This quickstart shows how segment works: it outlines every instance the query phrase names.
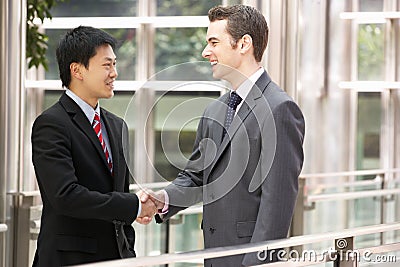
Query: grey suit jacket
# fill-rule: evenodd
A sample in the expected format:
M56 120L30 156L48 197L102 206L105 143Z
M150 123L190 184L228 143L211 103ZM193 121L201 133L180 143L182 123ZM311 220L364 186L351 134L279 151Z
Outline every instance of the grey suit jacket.
M228 130L228 134L221 140L228 99L228 93L222 96L207 107L199 124L193 153L186 167L166 190L170 201L169 212L163 217L164 221L184 208L199 202L203 201L203 228L205 248L226 246L277 239L287 237L298 191L298 179L303 163L304 118L299 108L288 95L275 84L265 71L252 88ZM247 266L269 262L269 257L264 261L258 258L256 252L247 254L205 260L205 266L222 267Z

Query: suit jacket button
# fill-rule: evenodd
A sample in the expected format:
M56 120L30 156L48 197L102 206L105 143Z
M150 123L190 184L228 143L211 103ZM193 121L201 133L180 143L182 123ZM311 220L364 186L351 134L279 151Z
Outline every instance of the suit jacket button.
M209 231L210 231L212 235L214 233L216 229L210 227Z

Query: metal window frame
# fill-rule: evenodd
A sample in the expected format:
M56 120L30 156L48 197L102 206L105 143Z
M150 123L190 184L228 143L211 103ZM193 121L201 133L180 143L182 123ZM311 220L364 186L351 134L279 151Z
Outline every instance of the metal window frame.
M361 92L381 93L382 122L381 126L380 149L380 167L384 169L396 168L395 158L396 150L394 149L396 136L395 125L396 127L396 109L394 96L400 88L400 83L396 81L396 67L399 63L399 59L395 56L399 54L400 49L396 44L396 36L399 36L399 28L393 27L400 18L399 8L400 4L398 0L384 0L384 10L381 12L357 12L358 8L358 1L353 1L352 9L356 12L342 12L339 17L344 20L350 20L352 32L351 45L352 54L351 63L351 81L343 81L338 84L339 89L350 90L351 102L351 120L349 133L352 140L353 147L350 151L351 157L354 161L353 166L355 167L356 152L355 148L356 144L357 107L358 93ZM385 80L381 81L359 81L357 75L357 56L358 52L357 47L357 38L358 26L361 24L370 24L385 24ZM387 222L387 203L383 197L381 200L381 223ZM389 179L393 174L389 173L385 173L385 179ZM384 237L382 237L380 242L384 242ZM385 184L383 190L387 189Z

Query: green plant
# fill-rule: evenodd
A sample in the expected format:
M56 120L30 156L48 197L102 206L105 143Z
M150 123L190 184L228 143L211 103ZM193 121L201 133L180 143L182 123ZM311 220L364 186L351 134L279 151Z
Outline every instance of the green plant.
M27 14L26 37L26 57L28 61L28 68L35 66L37 69L41 64L45 70L48 70L48 61L45 55L46 54L48 37L46 34L40 32L38 25L34 24L34 18L39 18L43 24L44 19L47 18L51 19L52 17L50 10L57 2L62 2L65 0L27 0Z
M358 80L380 80L384 79L385 51L384 46L385 28L380 24L364 24L360 26L358 34Z

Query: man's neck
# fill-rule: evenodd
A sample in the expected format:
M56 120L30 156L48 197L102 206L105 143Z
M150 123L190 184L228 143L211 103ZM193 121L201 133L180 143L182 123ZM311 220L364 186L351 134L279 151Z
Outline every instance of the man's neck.
M92 98L89 97L82 93L82 90L78 90L72 86L70 86L69 90L70 90L77 96L92 107L94 109L95 109L98 103L98 99Z
M243 70L238 70L238 74L237 72L232 79L232 81L227 81L230 82L233 90L237 90L238 87L251 76L261 68L261 65L257 63L253 64L250 65L252 66L246 66L248 67L241 69Z

